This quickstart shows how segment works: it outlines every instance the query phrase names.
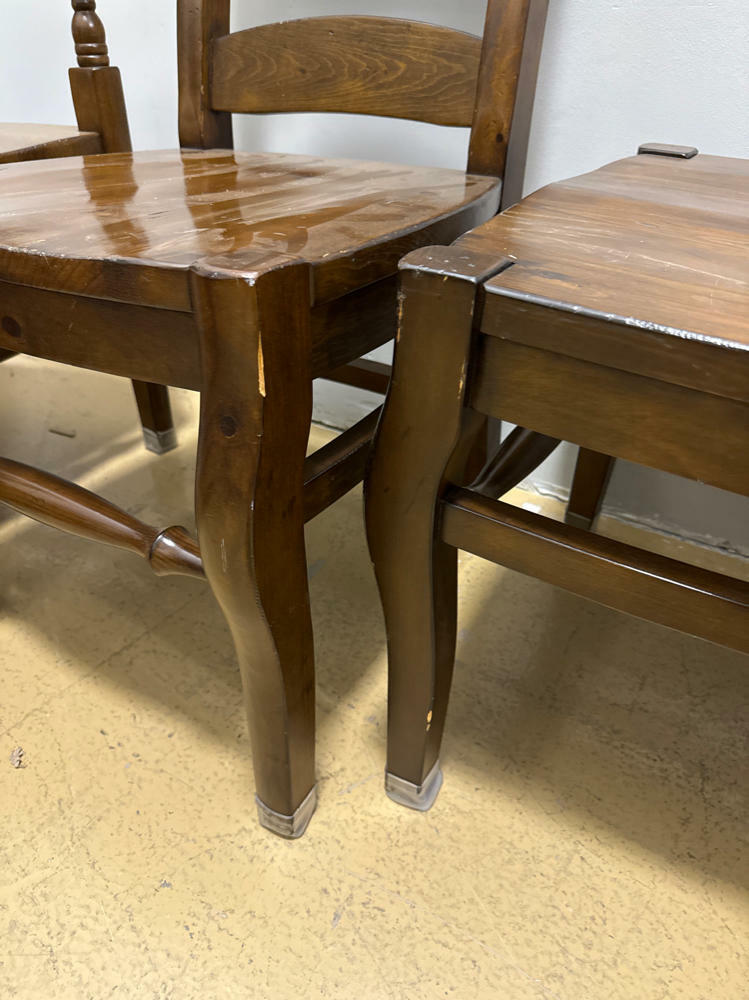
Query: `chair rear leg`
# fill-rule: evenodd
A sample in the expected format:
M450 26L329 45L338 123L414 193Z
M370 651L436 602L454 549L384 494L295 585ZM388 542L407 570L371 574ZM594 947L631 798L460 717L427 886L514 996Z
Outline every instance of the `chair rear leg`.
M615 460L611 457L580 447L565 518L566 523L573 526L587 529L591 528L600 511Z
M132 380L132 384L142 425L145 447L150 451L157 454L163 454L175 448L177 444L176 433L174 426L167 386Z

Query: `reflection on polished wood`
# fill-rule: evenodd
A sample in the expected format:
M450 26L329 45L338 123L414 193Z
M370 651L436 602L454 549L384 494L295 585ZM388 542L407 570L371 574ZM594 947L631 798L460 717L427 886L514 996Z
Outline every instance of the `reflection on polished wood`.
M293 838L303 832L315 806L315 677L303 524L361 480L376 418L371 414L318 454L305 458L312 410L312 380L331 374L382 386L385 372L347 367L396 332L396 269L402 254L429 243L451 241L520 195L547 0L489 0L483 40L398 19L346 18L320 31L320 22L272 26L259 32L269 43L259 56L250 43L256 32L230 34L230 0L177 0L180 151L120 153L0 167L0 350L30 354L161 384L180 384L202 392L196 487L196 515L202 568L232 630L245 690L260 819L270 829ZM467 172L304 156L232 152L231 113L249 108L248 88L275 101L280 70L304 76L303 86L289 86L284 110L390 111L434 122L458 121L472 127ZM98 99L105 107L116 83L103 83L103 32L92 14L93 0L74 0L82 35L77 54L91 63L72 72L71 83L80 100L79 127L87 130ZM160 569L188 539L170 534L150 561ZM294 35L300 42L294 54L269 44ZM73 519L84 534L91 517ZM100 129L106 150L115 133ZM80 496L61 485L62 496Z
M460 171L276 154L255 154L208 150L138 153L9 167L0 174L0 278L18 280L19 267L33 268L34 258L42 259L33 283L75 292L191 310L186 271L204 257L288 253L315 264L315 281L328 299L393 272L403 252L441 232L447 240L496 212L500 189L496 179L467 175ZM135 291L128 275L140 265L160 269L158 289ZM93 273L107 269L107 287L89 284ZM20 265L17 258L25 252L31 256Z

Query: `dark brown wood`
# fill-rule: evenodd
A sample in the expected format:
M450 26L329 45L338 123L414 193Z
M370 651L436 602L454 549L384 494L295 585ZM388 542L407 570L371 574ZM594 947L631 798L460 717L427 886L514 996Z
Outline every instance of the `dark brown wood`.
M67 126L5 123L0 123L0 164L13 163L31 160L98 153L102 151L101 137L96 132L80 132L76 128Z
M157 575L185 575L203 578L200 553L195 542L182 527L174 527L163 530L152 528L99 496L56 476L8 459L0 458L0 502L42 523L81 537L124 549L148 560Z
M332 381L384 395L387 393L391 372L391 366L383 363L362 358L327 373L325 379Z
M435 239L448 240L493 215L498 203L498 184L491 178L466 176L462 171L320 159L306 156L190 151L163 151L95 157L73 171L68 163L47 161L6 167L0 189L0 278L85 295L190 312L189 267L215 255L217 244L238 253L294 254L314 265L314 302L329 301L395 274L402 253ZM316 192L310 205L310 182ZM333 368L350 359L343 356ZM190 218L195 228L184 228Z
M436 768L452 663L453 595L433 567L459 547L620 610L749 652L749 585L615 542L481 496L505 488L521 471L528 454L538 459L559 439L576 441L596 452L605 472L612 454L749 495L749 307L747 162L705 158L638 157L541 191L446 249L431 248L428 259L410 259L412 271L403 276L401 317L393 374L365 488L368 535L387 626L389 669L388 791L398 802L428 808L440 783ZM454 456L471 446L468 432L487 414L539 431L519 430L477 481L466 489ZM477 306L447 274L436 282L433 261L469 253L517 256L476 290ZM449 641L441 644L436 629L444 624Z
M749 229L749 161L701 155L688 160L654 155L629 157L592 172L545 187L463 239L461 244L481 251L494 245L519 261L498 283L490 282L487 291L520 300L528 307L542 305L547 322L558 323L558 314L577 312L587 318L575 335L570 352L578 356L582 340L591 344L600 337L601 327L589 326L587 320L603 320L613 331L605 352L613 349L612 337L644 358L650 344L658 344L654 366L659 376L669 367L668 356L683 370L679 357L683 340L689 341L690 363L730 367L736 350L749 348L749 321L744 307L749 278L745 237ZM519 310L516 326L534 326ZM699 231L700 242L687 237Z
M576 527L590 529L598 516L604 499L606 490L615 462L611 457L580 447L576 463L572 486L565 516L566 523Z
M547 458L553 453L560 443L560 439L539 434L518 426L505 438L469 487L474 491L490 498L500 497L520 483Z
M162 454L176 447L177 441L168 393L162 385L137 381L132 383L143 430L146 448L157 454Z
M233 148L231 116L228 112L214 111L209 98L212 88L213 61L212 57L215 40L229 33L230 0L177 0L177 42L179 93L179 137L181 146L187 148Z
M377 432L376 447L366 486L367 536L388 624L389 690L387 771L419 787L435 765L442 732L453 665L456 625L456 552L435 538L436 504L446 466L451 463L454 476L462 475L471 448L454 453L463 429L466 364L472 333L474 309L479 283L508 261L447 249L412 253L402 264L401 290L404 300L393 375L386 410ZM400 377L401 373L424 365L427 356L429 377L420 380ZM428 475L415 474L415 470L428 470Z
M251 28L217 39L214 45L215 64L210 95L212 106L219 110L250 113L318 111L375 115L419 120L441 125L469 127L472 123L482 40L459 31L426 23L373 16L335 16L306 18Z
M309 521L362 481L374 433L380 414L379 407L305 459L304 485L305 521Z
M458 488L447 492L441 505L441 537L445 542L621 611L749 653L749 584L579 529L519 508Z
M314 666L304 552L304 520L334 501L361 478L376 417L375 413L306 460L313 378L334 374L385 388L385 370L345 367L395 335L397 317L396 272L402 254L433 242L445 243L493 216L499 206L503 161L493 161L486 174L297 156L234 153L231 148L231 112L250 100L246 82L273 104L286 68L339 65L346 77L316 89L309 79L282 99L321 108L415 114L429 121L489 121L474 114L476 78L482 77L479 104L496 101L513 113L499 145L507 144L510 125L524 142L514 92L532 84L519 52L530 36L524 13L538 0L491 0L490 9L506 11L485 45L447 29L370 19L347 19L313 23L293 55L272 47L299 27L277 26L230 37L229 0L178 0L180 152L110 153L75 161L5 166L0 191L0 277L4 316L0 318L0 348L124 375L155 385L180 385L201 391L201 420L196 492L198 529L206 574L232 630L240 661L252 738L261 822L287 837L301 834L314 808ZM119 78L105 63L104 36L88 2L78 11L80 56L99 65L78 66L71 78L81 121L95 127L106 149L114 148L103 119L111 119L121 97ZM467 476L468 455L486 420L467 411L461 415L462 441L451 462ZM167 567L184 540L173 531L152 541L152 566ZM454 553L445 545L437 562L446 602L454 591ZM440 648L449 649L455 624L448 614L436 624ZM327 57L312 39L323 23L327 25ZM273 65L272 79L259 81L257 66ZM240 51L250 55L249 71L236 66ZM468 266L466 285L475 296L477 279ZM231 95L220 74L232 73ZM443 677L435 697L447 698ZM358 28L360 63L353 59Z
M689 478L699 469L698 478L720 488L749 496L749 462L727 461L727 455L741 455L749 430L749 404L613 369L493 337L483 337L477 348L477 367L469 402L474 409L608 455L612 455ZM715 428L721 428L721 448L714 447ZM749 352L745 352L744 371L749 375Z
M162 384L194 389L201 388L201 370L197 329L193 316L185 313L136 306L56 292L0 281L0 349L16 352L135 379L151 379Z
M196 496L198 532L206 574L231 629L242 673L252 745L257 795L264 808L281 817L279 832L298 836L295 816L314 790L314 661L304 542L304 465L312 408L310 292L309 268L290 258L267 261L260 273L214 267L193 272L194 292L200 325L204 383L202 391Z
M81 67L109 67L109 60L104 27L96 11L96 0L71 0L74 13L72 21L72 31L78 64Z
M518 201L521 196L535 87L549 0L496 0L487 5L481 61L468 157L468 171L503 178L502 208L506 208Z

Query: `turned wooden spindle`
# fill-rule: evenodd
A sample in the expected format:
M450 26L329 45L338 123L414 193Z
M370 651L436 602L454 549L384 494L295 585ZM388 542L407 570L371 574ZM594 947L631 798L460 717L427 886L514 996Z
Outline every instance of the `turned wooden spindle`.
M182 575L204 578L201 556L196 542L183 527L176 526L161 531L145 524L99 496L59 477L8 459L0 458L0 502L33 519L72 534L124 549L145 558L157 576Z
M109 59L104 26L96 11L96 0L71 0L74 13L72 23L72 30L76 53L79 67L109 66Z

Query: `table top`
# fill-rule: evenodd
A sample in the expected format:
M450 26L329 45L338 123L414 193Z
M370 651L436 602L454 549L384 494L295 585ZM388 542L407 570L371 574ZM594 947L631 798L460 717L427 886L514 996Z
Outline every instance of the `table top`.
M617 161L593 172L545 187L458 241L458 245L511 258L517 262L486 283L488 292L640 330L749 352L749 160L699 155L689 159L646 154Z

